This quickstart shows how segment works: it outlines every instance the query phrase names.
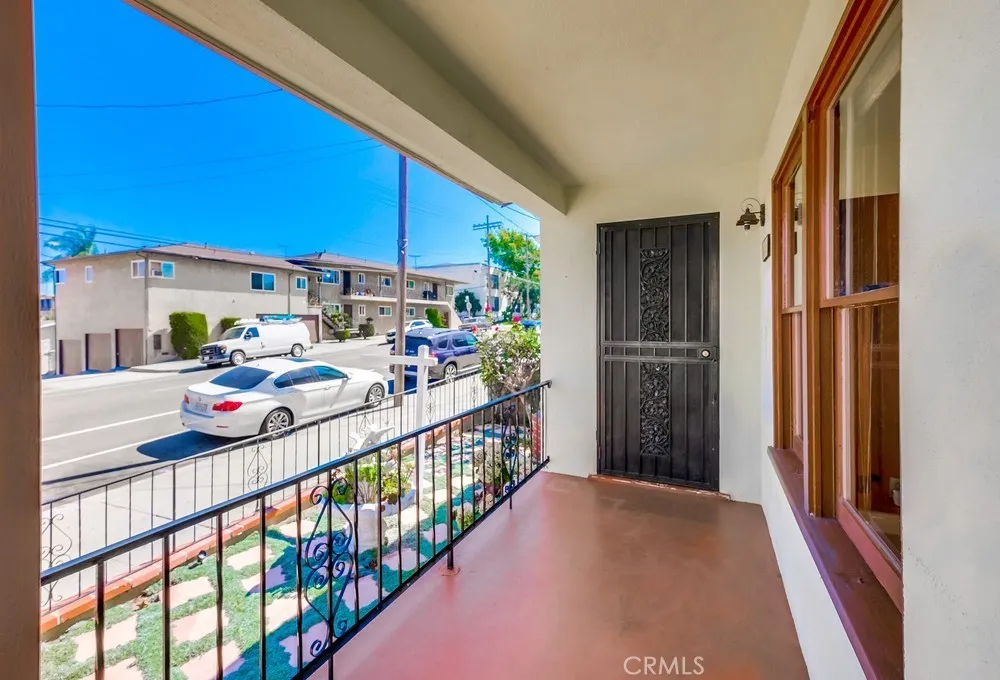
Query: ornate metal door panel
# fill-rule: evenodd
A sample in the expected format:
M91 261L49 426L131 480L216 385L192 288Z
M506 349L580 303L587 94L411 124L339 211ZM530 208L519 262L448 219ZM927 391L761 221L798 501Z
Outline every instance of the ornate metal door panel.
M601 473L718 490L719 470L718 448L719 320L718 286L719 214L713 214L598 225L598 255L599 357L598 468Z

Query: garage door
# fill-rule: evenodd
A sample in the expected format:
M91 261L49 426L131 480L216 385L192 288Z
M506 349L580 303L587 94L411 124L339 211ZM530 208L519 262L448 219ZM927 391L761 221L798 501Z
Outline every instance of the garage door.
M81 373L84 367L83 360L83 342L79 340L68 340L64 339L59 341L59 355L60 373L64 375L75 375Z
M86 349L85 353L86 361L86 369L90 371L108 371L114 368L112 353L112 335L109 333L90 333L85 335Z
M319 315L302 315L301 318L309 330L311 341L315 343L319 342L318 328L319 328Z
M116 367L129 367L142 365L143 361L143 347L145 340L144 334L142 329L117 329L115 346L116 350Z

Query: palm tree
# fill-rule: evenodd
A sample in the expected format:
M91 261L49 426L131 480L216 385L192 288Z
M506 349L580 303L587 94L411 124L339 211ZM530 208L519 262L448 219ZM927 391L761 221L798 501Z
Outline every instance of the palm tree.
M56 251L59 258L69 258L73 257L99 254L96 242L96 229L93 225L76 227L65 230L62 235L49 238L44 244L44 248Z

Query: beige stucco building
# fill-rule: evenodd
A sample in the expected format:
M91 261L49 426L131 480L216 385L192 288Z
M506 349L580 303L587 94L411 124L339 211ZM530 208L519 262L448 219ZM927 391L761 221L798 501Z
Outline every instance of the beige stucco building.
M383 334L396 326L398 302L397 271L396 265L324 252L318 252L290 258L290 262L309 270L309 310L321 315L323 309L341 312L351 319L351 327L356 327L370 317L378 334ZM448 327L457 327L458 319L453 308L456 280L450 276L416 269L407 271L405 319L425 319L428 308L437 310Z
M295 314L303 317L316 334L319 318L307 313L308 272L286 260L239 251L191 245L176 245L52 261L55 271L57 351L62 374L73 374L88 370L106 370L164 361L177 357L170 342L169 314L181 311L202 312L206 317L211 339L222 333L221 319L228 317L251 318L266 314Z

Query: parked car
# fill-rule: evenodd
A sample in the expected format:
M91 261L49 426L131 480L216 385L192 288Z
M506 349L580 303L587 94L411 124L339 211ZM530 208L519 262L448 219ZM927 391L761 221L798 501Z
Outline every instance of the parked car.
M405 355L410 356L417 356L421 346L428 346L430 356L437 359L437 365L429 368L429 377L436 379L454 379L460 372L479 366L481 362L477 338L470 331L432 328L419 328L405 335ZM415 374L417 370L415 366L406 366L407 374ZM389 353L395 354L394 347Z
M324 362L302 358L270 358L243 364L218 375L210 381L193 385L186 390L180 409L181 423L190 430L206 434L234 438L277 432L296 424L356 408L366 403L376 404L386 396L388 389L385 379L378 373L366 370L339 368Z
M199 356L201 363L213 367L228 362L235 366L240 366L250 359L273 356L289 355L300 358L306 350L312 349L313 345L308 327L296 317L283 317L275 320L242 320L236 325L225 331L217 342L205 344L200 349Z
M464 322L460 324L459 329L472 332L476 332L490 328L493 324L489 318L484 316L476 316L474 317L470 317Z
M407 321L404 326L404 335L409 333L412 330L417 328L432 327L432 324L428 321L424 319ZM386 339L387 343L395 343L396 329L390 329L386 334Z
M541 324L541 320L523 319L520 322L523 327L527 329L531 329L540 330Z

